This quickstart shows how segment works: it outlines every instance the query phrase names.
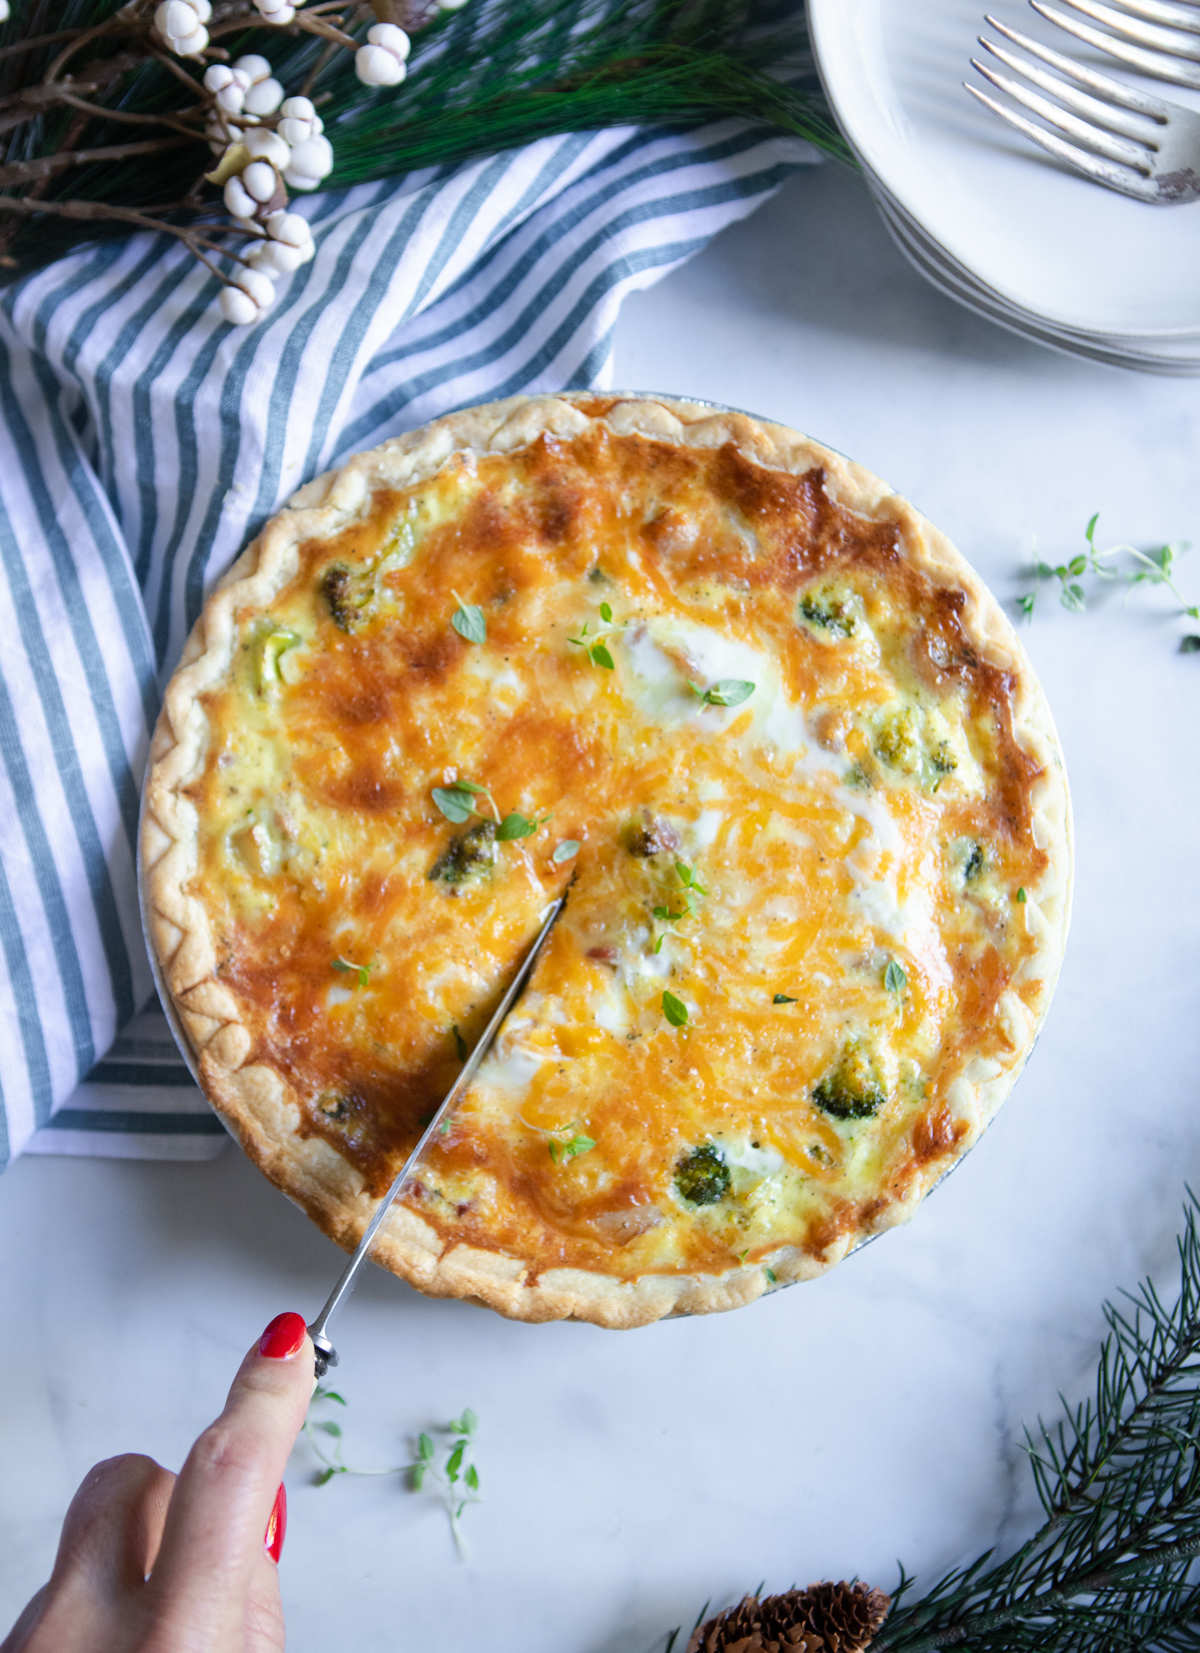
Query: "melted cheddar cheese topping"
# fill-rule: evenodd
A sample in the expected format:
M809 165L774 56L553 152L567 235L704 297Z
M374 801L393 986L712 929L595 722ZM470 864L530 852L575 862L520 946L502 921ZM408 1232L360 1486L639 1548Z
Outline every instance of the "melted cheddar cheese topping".
M430 482L375 497L341 539L302 546L297 573L265 613L245 618L228 681L202 697L210 732L202 776L187 790L200 815L200 864L193 886L212 920L220 979L235 993L258 1060L282 1074L306 1135L321 1135L381 1194L450 1083L557 894L569 896L524 995L406 1200L440 1235L523 1258L534 1271L567 1266L623 1277L765 1265L785 1246L821 1258L954 1156L968 1127L955 1110L952 1088L973 1063L1014 1060L1003 1000L1044 1008L1023 894L1045 868L1028 805L1037 768L1012 735L1012 682L981 659L962 628L963 593L934 585L905 554L898 527L856 515L830 498L820 469L796 477L756 467L735 448L695 449L594 428L574 441L545 436L514 455L452 458Z

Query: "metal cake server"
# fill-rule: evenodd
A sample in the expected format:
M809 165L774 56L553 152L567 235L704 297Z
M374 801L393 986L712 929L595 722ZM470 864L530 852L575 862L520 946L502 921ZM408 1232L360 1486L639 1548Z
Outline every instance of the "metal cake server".
M328 1325L352 1289L360 1269L369 1253L376 1234L396 1199L410 1178L432 1138L437 1134L448 1113L474 1076L526 980L539 953L565 902L565 895L553 902L536 940L515 975L484 1031L448 1092L429 1121L418 1141L378 1207L320 1313L308 1327L316 1352L315 1371L317 1378L323 1377L330 1367L338 1365L338 1355L328 1335Z

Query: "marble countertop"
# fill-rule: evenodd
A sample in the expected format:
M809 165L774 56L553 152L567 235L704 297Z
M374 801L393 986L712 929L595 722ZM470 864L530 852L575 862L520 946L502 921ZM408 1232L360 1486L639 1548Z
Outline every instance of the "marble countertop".
M1021 1535L1035 1507L1019 1427L1090 1384L1106 1297L1150 1270L1169 1286L1185 1178L1200 1176L1200 763L1200 657L1178 654L1179 625L1161 591L1073 617L1046 590L1026 638L1059 724L1074 790L1078 854L1075 921L1058 995L1036 1053L995 1126L915 1219L824 1277L735 1313L617 1334L579 1325L521 1326L465 1304L428 1301L379 1271L366 1278L339 1326L346 1459L364 1467L406 1462L412 1434L472 1406L481 1418L478 1459L485 1501L463 1517L475 1559L458 1561L441 1507L386 1477L312 1485L312 1460L302 1446L290 1468L291 1524L281 1570L292 1653L436 1648L459 1653L652 1653L668 1629L749 1589L856 1575L888 1588L898 1559L923 1576ZM1200 538L1200 383L1145 378L1057 356L1001 332L930 290L893 249L857 179L832 165L798 175L772 202L655 288L628 300L617 329L615 383L696 395L751 409L807 430L883 475L949 533L1005 602L1013 602L1034 547L1054 562L1076 552L1094 510L1102 543ZM0 1253L9 1399L0 1413L0 1619L6 1624L48 1572L61 1514L94 1459L135 1448L177 1467L197 1429L215 1413L241 1351L279 1309L315 1310L338 1268L337 1252L232 1149L203 1166L28 1158L0 1178ZM1182 587L1200 600L1200 551L1180 564Z

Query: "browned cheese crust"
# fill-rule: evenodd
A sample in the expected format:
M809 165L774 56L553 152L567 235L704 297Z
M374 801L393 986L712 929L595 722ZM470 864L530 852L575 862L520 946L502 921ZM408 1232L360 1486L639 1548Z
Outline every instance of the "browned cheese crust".
M827 1268L865 1238L901 1220L978 1137L1013 1084L1049 1005L1069 921L1070 807L1057 736L1027 658L997 604L948 541L872 475L790 430L683 402L577 394L514 399L448 417L317 478L268 524L208 600L170 685L153 743L140 846L149 935L211 1100L253 1161L343 1247L351 1248L483 1026L556 895L570 893L531 981L446 1131L382 1229L375 1257L427 1293L474 1298L518 1319L582 1318L613 1327L735 1306Z

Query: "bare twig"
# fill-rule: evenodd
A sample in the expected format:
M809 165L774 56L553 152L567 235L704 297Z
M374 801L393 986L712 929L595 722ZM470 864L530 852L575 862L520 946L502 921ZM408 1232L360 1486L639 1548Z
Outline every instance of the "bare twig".
M144 115L96 104L65 91L59 90L59 101L98 118L129 124L165 126L192 138L203 139L204 131L184 123L188 112L182 112L182 119L170 114L156 115Z
M26 198L0 195L0 210L6 209L30 216L45 214L94 222L109 220L124 222L151 232L168 234L183 242L189 251L224 285L232 285L227 277L200 253L197 243L210 246L214 245L207 236L198 235L194 229L159 222L134 209L118 207L99 202L81 200L53 201L30 200ZM249 262L224 248L216 247L221 255L242 264Z
M293 22L303 31L321 36L336 44L356 52L361 43L348 34L332 25L322 18L298 11Z
M173 75L185 85L200 99L204 99L205 93L201 84L185 71L178 61L151 41L147 49L149 55L170 71ZM221 53L217 55L229 55Z
M6 187L45 177L59 170L106 160L120 159L139 154L156 153L166 149L179 147L198 139L175 137L130 144L103 146L88 150L66 151L47 157L0 166L0 187Z
M76 29L59 31L17 42L11 45L0 48L0 59L36 50L60 41L74 38L80 31Z
M79 31L73 41L59 53L48 68L44 77L45 82L60 79L63 67L80 48L91 41L115 34L141 34L147 32L147 24L140 22L121 23L114 19L89 29Z

